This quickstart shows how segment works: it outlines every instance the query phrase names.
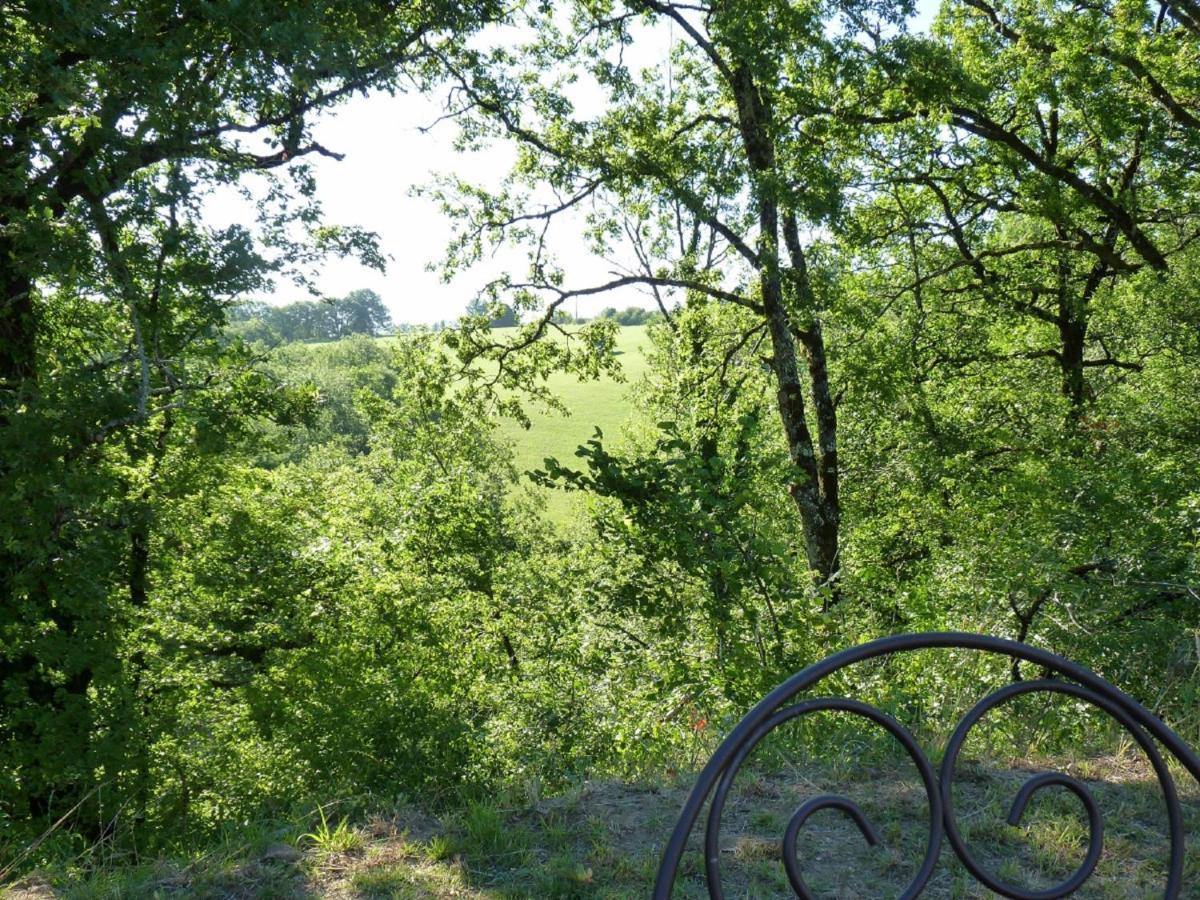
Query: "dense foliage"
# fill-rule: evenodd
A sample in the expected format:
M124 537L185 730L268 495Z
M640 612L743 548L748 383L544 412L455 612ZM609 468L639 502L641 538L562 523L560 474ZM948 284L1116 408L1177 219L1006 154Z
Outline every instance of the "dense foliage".
M153 2L31 2L0 9L0 510L0 820L43 823L76 808L84 830L100 828L102 794L139 817L159 777L155 748L162 703L171 702L173 670L159 665L156 558L166 507L226 485L239 454L253 446L265 420L286 424L303 421L317 400L309 389L272 378L244 344L222 340L228 305L277 274L305 281L314 262L327 253L355 253L374 266L382 262L370 234L324 224L307 161L314 154L337 155L311 138L314 115L359 90L384 89L431 74L427 55L492 16L488 5L335 3ZM217 189L249 191L258 201L258 222L219 228L205 223L204 200Z
M651 771L691 765L711 734L786 673L850 641L903 630L963 627L1026 639L1080 658L1195 737L1200 637L1200 19L1194 3L945 0L928 34L910 28L910 8L871 2L589 2L518 6L501 37L462 38L498 14L486 4L73 3L28 2L0 10L0 825L14 849L65 815L68 847L107 835L159 845L264 811L343 791L436 796L467 786L563 784L578 774ZM449 181L435 190L458 229L444 263L450 277L506 242L528 249L529 268L489 283L454 329L378 339L387 313L373 292L279 308L246 303L277 274L304 280L324 253L354 253L381 265L371 235L324 226L305 156L333 152L311 141L311 115L355 91L448 81L464 147L514 141L517 164L498 189ZM565 372L589 380L620 372L613 336L629 310L571 323L570 301L634 286L654 297L649 374L632 391L628 433L595 435L574 457L518 473L496 423L556 400L546 378ZM929 726L986 672L915 664L865 676L868 688ZM549 254L548 232L583 225L598 254L635 262L603 284L578 283ZM202 200L218 187L246 189L261 203L256 227L209 228ZM527 476L583 498L571 523L550 523ZM668 60L639 69L636 49L665 32L675 40Z

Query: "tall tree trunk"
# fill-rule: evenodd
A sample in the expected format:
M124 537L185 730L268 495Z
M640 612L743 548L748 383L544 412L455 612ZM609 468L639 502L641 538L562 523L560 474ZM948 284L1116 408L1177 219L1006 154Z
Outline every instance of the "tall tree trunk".
M771 281L777 281L765 267L761 277L764 301L773 354L772 362L777 388L777 403L794 471L794 479L788 488L800 515L809 567L819 585L829 581L835 570L837 541L835 524L826 520L819 485L819 479L812 437L808 423L803 389L800 379L796 350L789 322L780 298L772 296Z
M820 569L826 581L835 577L839 567L840 494L838 465L836 404L831 393L822 328L819 320L814 320L811 327L801 332L800 338L805 351L817 425L816 470L820 517L816 525L818 546L821 564ZM830 602L835 602L838 597L837 584L831 584Z
M1087 328L1087 322L1071 316L1063 316L1059 321L1058 326L1060 337L1060 365L1062 385L1062 392L1069 404L1068 419L1071 423L1079 420L1087 398L1087 389L1084 374L1084 351Z
M814 318L809 330L795 330L786 308L780 252L780 207L772 185L776 160L770 125L771 112L746 69L735 69L733 74L740 128L748 161L758 186L760 287L773 353L772 364L777 386L777 402L795 475L789 490L800 515L808 563L817 585L828 588L826 607L837 601L836 577L839 553L839 508L835 403L830 392L823 337L819 322ZM786 212L783 221L785 238L792 258L792 272L800 287L800 296L811 295L794 219ZM819 438L815 444L810 429L794 334L798 334L805 349Z
M823 329L809 275L806 257L800 242L797 219L790 210L783 213L782 221L784 240L791 264L791 278L799 304L810 316L807 327L795 329L804 351L807 363L811 395L817 426L815 457L820 519L818 525L818 538L825 580L831 584L826 606L836 602L840 597L835 578L839 565L840 493L840 475L838 465L837 405L830 385Z
M1090 271L1081 291L1077 297L1065 284L1061 289L1057 317L1060 344L1058 352L1062 394L1068 401L1067 424L1072 427L1080 422L1091 395L1085 376L1085 353L1090 321L1091 308L1094 297L1110 270L1105 260L1097 260ZM1115 239L1115 230L1110 228L1104 242L1111 247Z

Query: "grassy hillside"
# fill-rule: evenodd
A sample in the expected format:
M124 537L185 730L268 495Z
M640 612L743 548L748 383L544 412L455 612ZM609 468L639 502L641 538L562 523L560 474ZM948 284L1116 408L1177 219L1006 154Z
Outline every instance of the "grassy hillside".
M531 427L527 430L511 420L502 425L502 434L513 442L517 467L522 472L541 467L545 458L552 456L567 464L572 460L575 449L593 435L598 426L607 438L617 437L629 414L628 393L646 369L645 351L650 343L644 326L621 327L618 342L619 358L626 381L622 383L607 378L594 382L581 382L572 376L556 375L550 379L550 386L570 410L570 415L530 408ZM576 499L560 491L546 490L548 516L555 521L565 521Z
M536 404L527 404L526 409L532 425L527 429L511 419L502 420L500 430L502 438L512 443L518 471L522 473L542 467L545 457L554 457L569 465L577 447L592 437L598 426L609 440L617 437L630 412L629 394L646 370L645 351L650 347L646 326L628 326L618 329L617 354L624 378L622 382L609 378L584 382L571 375L557 374L549 378L549 388L566 404L569 414L547 410ZM578 499L562 491L534 488L544 495L547 505L546 515L554 522L566 522ZM321 377L332 378L332 383L324 385L327 391L340 391L347 406L358 382L340 384L334 376L338 370L347 372L346 363L335 361L320 369ZM295 343L284 348L285 358L303 363L320 348L336 348L336 343ZM503 337L516 329L496 329L497 336ZM388 345L398 338L384 337L379 341Z

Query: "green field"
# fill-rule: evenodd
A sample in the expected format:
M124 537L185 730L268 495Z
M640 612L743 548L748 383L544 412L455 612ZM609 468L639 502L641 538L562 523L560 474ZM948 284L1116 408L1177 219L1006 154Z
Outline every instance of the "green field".
M570 415L529 406L528 411L532 426L526 430L514 421L506 419L501 427L502 435L513 442L516 467L521 472L541 468L546 457L555 457L565 464L571 463L576 448L591 438L598 426L608 440L617 437L630 412L629 392L644 373L646 366L645 351L650 343L644 325L620 328L617 350L625 381L619 382L607 377L598 381L582 382L570 375L556 374L549 379L549 387L567 405ZM573 508L576 498L561 491L542 489L547 497L547 516L556 523L565 521Z
M524 473L543 467L545 458L554 457L566 465L573 463L575 450L594 435L596 428L600 428L607 442L620 437L623 425L629 420L631 408L630 394L645 373L647 366L646 352L650 344L646 326L623 326L618 329L615 352L622 374L622 381L607 377L584 382L573 375L555 372L546 382L550 390L567 408L567 414L531 401L523 404L531 424L528 429L512 418L501 418L499 429L501 439L512 444L515 465L522 481L545 499L547 517L554 523L566 523L579 498L566 492L531 485ZM304 356L304 350L333 346L328 342L309 342L295 345ZM498 340L510 337L517 329L499 328L493 330ZM388 336L377 339L387 346L399 338Z

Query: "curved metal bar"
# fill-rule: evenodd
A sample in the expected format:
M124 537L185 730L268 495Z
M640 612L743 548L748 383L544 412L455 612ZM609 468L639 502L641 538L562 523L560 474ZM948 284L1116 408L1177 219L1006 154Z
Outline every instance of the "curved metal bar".
M803 879L797 860L796 844L800 829L812 814L825 809L836 809L846 814L854 823L870 846L875 846L880 842L880 838L857 804L847 798L836 795L820 795L801 805L793 815L786 828L781 848L786 873L795 893L803 900L815 900Z
M952 792L955 763L969 732L988 711L1019 696L1040 692L1058 693L1081 699L1098 707L1118 721L1140 746L1154 769L1167 804L1171 851L1167 886L1164 896L1170 900L1179 896L1181 890L1184 850L1182 815L1174 780L1157 749L1145 733L1125 711L1099 693L1072 683L1049 679L1012 683L983 698L962 719L951 738L943 759L939 777L941 785L947 839L964 865L978 881L1001 895L1019 900L1050 900L1068 895L1079 888L1090 876L1100 856L1103 826L1102 818L1089 791L1077 780L1058 773L1049 773L1031 778L1019 791L1008 819L1009 824L1016 825L1033 791L1051 783L1060 784L1075 792L1083 802L1089 815L1089 850L1083 865L1066 881L1056 887L1040 891L1029 891L1001 882L981 867L971 855L958 829L953 808Z
M669 900L687 839L709 795L736 758L738 767L746 756L739 751L792 697L833 673L861 661L898 652L938 648L973 649L1010 656L1059 673L1078 683L1074 685L1055 681L1051 684L1087 689L1088 694L1074 694L1109 712L1129 731L1148 754L1163 786L1171 820L1172 842L1171 870L1166 897L1178 897L1182 860L1182 829L1177 797L1166 769L1148 737L1159 742L1200 782L1200 757L1176 734L1141 705L1087 669L1053 653L1010 640L983 635L955 632L930 632L889 637L841 651L793 675L760 701L725 739L701 772L684 805L674 830L664 850L652 896L657 900ZM943 782L941 798L949 796Z
M936 867L941 844L943 810L941 793L931 764L913 735L895 719L864 702L843 698L815 698L780 710L763 722L738 749L724 770L711 803L705 831L705 859L707 884L711 900L724 900L720 879L720 821L732 783L745 760L766 735L784 723L807 714L823 711L847 712L864 717L882 726L898 740L913 761L922 779L930 810L930 827L926 853L922 866L902 896L903 900L918 897ZM784 864L794 888L800 897L808 897L801 878L795 858L793 837L792 854L788 855L785 833ZM861 811L851 803L859 821L866 823ZM796 821L805 804L793 817L789 830Z
M1103 818L1095 801L1087 787L1077 779L1063 773L1049 772L1037 775L1029 779L1021 787L1006 819L1006 824L1014 827L1018 827L1033 794L1045 787L1055 785L1066 787L1081 799L1089 815L1089 821L1093 831L1098 834L1097 847L1102 846Z

